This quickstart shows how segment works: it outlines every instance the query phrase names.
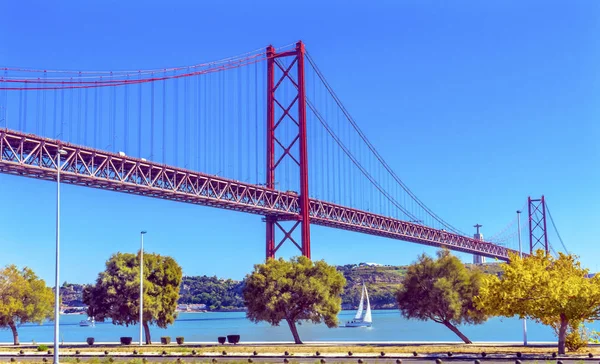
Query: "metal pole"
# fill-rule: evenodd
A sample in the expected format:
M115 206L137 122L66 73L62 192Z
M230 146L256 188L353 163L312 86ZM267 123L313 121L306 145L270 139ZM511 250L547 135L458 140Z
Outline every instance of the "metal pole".
M520 217L521 211L517 211L518 232L519 251L519 255L521 259L522 257L522 249L521 236ZM527 327L526 318L523 318L523 342L524 346L527 346Z
M54 347L53 364L59 364L59 330L60 308L60 288L59 284L60 258L60 180L61 160L60 156L67 153L63 150L58 148L56 160L57 168L57 201L56 220L55 265L55 290L54 335Z
M143 344L143 279L143 264L144 266L143 259L144 252L143 241L144 235L147 231L141 231L140 236L141 234L140 257L140 295L139 293L140 299L139 322L140 329L139 327L139 345L142 346Z

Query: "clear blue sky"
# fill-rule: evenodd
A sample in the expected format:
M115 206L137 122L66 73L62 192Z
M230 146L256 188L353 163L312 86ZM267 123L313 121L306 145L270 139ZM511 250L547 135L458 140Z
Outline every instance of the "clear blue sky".
M483 234L495 233L512 219L527 197L545 194L567 246L592 270L598 270L600 158L598 143L600 107L600 1L465 1L441 2L419 1L334 2L232 1L197 2L119 1L15 1L4 4L0 33L0 66L70 69L134 69L186 65L235 55L271 44L284 45L302 39L339 96L386 160L422 200L451 224L470 232L474 223L484 224ZM241 278L264 259L264 225L257 216L72 186L63 186L62 280L91 283L113 251L137 251L140 229L147 229L146 249L177 258L185 273ZM55 184L0 174L0 264L28 265L50 283L53 277ZM434 250L417 245L313 226L313 257L338 265L366 261L388 264L409 264L420 253ZM292 245L282 249L283 257L297 254Z

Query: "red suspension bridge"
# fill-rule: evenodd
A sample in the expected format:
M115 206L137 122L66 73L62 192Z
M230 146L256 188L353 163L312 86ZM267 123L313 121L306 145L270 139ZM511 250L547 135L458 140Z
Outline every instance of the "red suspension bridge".
M272 258L284 242L295 244L304 256L310 257L310 224L316 224L505 260L514 249L515 234L511 224L491 241L467 236L430 210L398 177L367 138L336 95L302 43L278 48L271 47L218 61L176 68L129 71L76 71L3 68L0 77L0 172L54 181L60 168L62 182L262 215L266 226L266 258ZM543 198L528 201L529 252L537 248L554 250L548 240L547 205Z

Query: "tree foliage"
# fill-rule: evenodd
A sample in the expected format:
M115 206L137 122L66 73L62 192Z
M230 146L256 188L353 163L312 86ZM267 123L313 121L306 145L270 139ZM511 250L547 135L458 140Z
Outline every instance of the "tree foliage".
M41 323L48 319L52 319L54 311L53 303L55 297L52 289L46 286L44 280L38 278L32 270L26 267L20 270L14 265L9 265L0 271L0 328L8 328L12 329L14 345L19 345L17 326L24 323Z
M398 304L403 316L409 319L428 320L443 324L455 333L466 343L472 343L463 333L458 330L457 326L463 324L480 324L488 318L483 312L475 307L474 297L478 295L483 275L478 269L467 269L463 263L456 257L451 255L449 251L443 250L438 252L438 256L435 260L426 255L421 255L416 263L409 266L403 286L397 293Z
M588 279L588 270L582 268L574 256L560 253L557 259L539 249L535 254L522 258L517 255L511 255L509 264L503 264L503 273L501 278L489 276L484 279L481 289L480 295L477 300L478 307L492 314L507 317L518 316L522 318L527 317L543 324L551 326L555 331L558 337L558 350L560 354L565 354L565 345L568 332L576 331L581 324L594 320L600 319L600 275Z
M323 322L329 327L335 327L338 323L337 315L340 311L341 299L345 280L342 274L336 271L335 267L329 265L323 261L312 262L305 257L297 257L289 261L272 259L263 264L255 265L253 273L246 277L243 293L244 301L247 308L247 317L254 322L265 321L273 325L278 325L282 320L287 322L293 335L296 344L302 344L295 324L302 320L307 320L317 324Z
M88 315L101 322L108 318L112 319L113 324L130 326L139 322L139 255L128 253L115 253L106 263L106 269L98 275L95 285L86 286L84 290L83 299L88 306ZM182 269L173 258L154 254L144 253L144 300L143 323L147 345L152 343L148 324L155 324L159 327L164 328L173 323L176 317L176 309L179 296L179 288L182 278Z

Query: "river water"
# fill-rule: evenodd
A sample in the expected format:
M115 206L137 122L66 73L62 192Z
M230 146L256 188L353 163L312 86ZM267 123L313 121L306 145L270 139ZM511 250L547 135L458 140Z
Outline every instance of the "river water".
M373 315L373 328L349 328L341 327L330 329L322 324L318 325L304 323L298 328L302 341L358 341L362 342L405 341L459 341L458 337L442 325L432 322L417 321L403 319L398 310L374 310ZM175 323L166 329L151 327L153 342L160 342L160 336L170 336L174 342L176 336L183 336L186 342L216 342L218 336L225 336L229 334L240 334L242 342L273 341L293 341L288 325L284 321L280 327L272 327L265 323L255 324L246 319L244 312L181 313ZM84 315L63 315L60 322L61 342L84 342L87 337L94 337L97 342L117 342L121 336L130 336L138 341L139 331L138 326L116 326L111 323L96 323L96 327L79 327L79 321L87 317ZM481 325L465 326L460 329L473 341L522 341L522 323L519 319L493 318ZM49 322L42 325L28 324L22 325L18 328L21 344L53 341L53 323ZM531 342L556 340L551 328L528 321L528 337ZM0 330L0 342L12 342L11 330ZM355 311L342 311L339 316L341 324L351 319ZM594 324L592 328L600 331L600 325Z

